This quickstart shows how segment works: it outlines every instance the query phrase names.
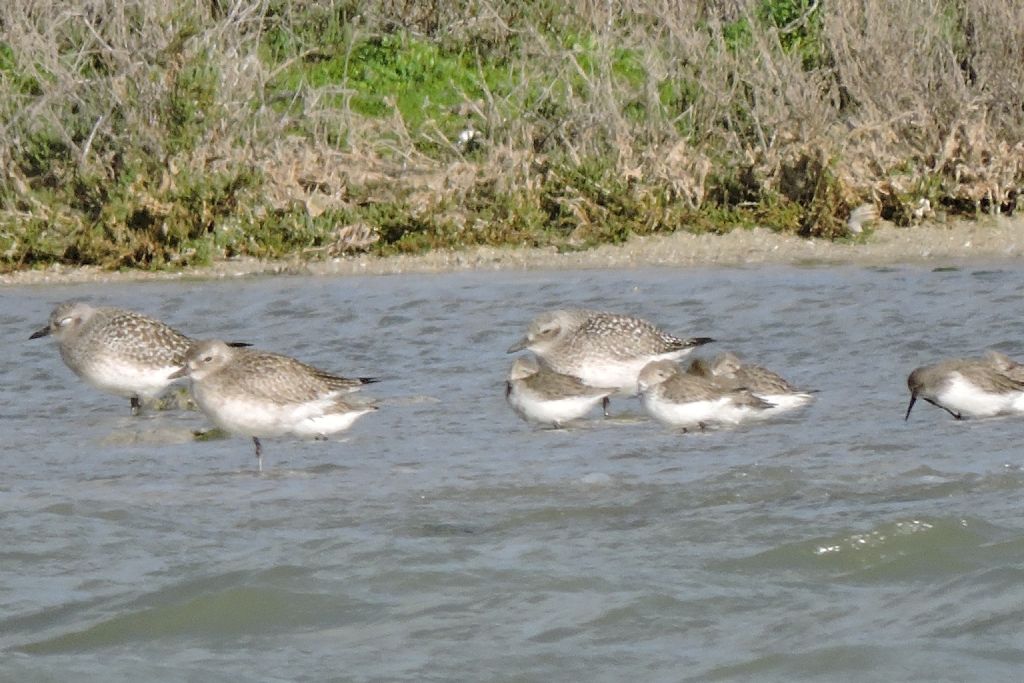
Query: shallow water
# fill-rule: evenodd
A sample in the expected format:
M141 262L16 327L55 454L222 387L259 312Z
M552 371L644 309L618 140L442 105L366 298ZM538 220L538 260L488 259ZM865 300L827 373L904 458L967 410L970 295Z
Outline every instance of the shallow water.
M626 680L1016 680L1024 662L1024 484L1019 419L960 422L922 402L904 424L909 369L946 356L977 354L989 347L1024 357L1019 288L1024 267L955 270L834 268L655 270L245 280L4 289L0 328L3 333L0 507L0 681ZM130 418L127 401L99 394L74 378L48 340L27 340L57 301L73 297L146 311L191 334L243 340L346 374L383 377L363 393L384 403L334 442L264 441L266 473L257 475L250 442L238 437L196 443L191 432L208 426L198 412L161 411ZM635 313L678 333L716 337L707 354L729 348L819 392L816 403L791 417L729 431L679 435L643 418L632 398L613 401L614 417L565 430L536 429L518 420L503 401L504 352L537 311L567 304Z

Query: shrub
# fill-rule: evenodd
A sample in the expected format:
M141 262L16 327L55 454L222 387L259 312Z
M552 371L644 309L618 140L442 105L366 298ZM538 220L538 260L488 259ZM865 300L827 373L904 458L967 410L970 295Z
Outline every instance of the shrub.
M473 0L438 2L329 0L156 3L152 0L11 1L0 5L0 267L10 269L59 262L125 267L172 267L238 255L321 258L367 249L387 253L479 244L527 244L579 248L647 233L683 229L721 231L754 224L825 238L841 237L850 208L871 201L888 219L908 224L921 199L952 212L1013 211L1024 181L1024 5L997 0L895 3L876 0L705 0L696 3ZM907 49L906 26L914 26L914 49Z

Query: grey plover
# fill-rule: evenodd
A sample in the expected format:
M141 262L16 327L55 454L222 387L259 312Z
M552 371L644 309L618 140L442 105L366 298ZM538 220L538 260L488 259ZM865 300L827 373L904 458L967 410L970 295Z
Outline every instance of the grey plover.
M508 354L528 349L538 356L542 364L556 372L577 377L590 386L615 389L619 393L635 395L639 371L650 362L662 359L677 359L689 353L696 347L714 341L707 337L679 338L663 332L647 321L631 316L580 309L568 309L541 313L529 324L526 335L508 349Z
M195 343L186 355L184 365L171 376L191 378L191 392L199 407L215 425L229 432L252 438L259 468L262 472L262 445L259 438L289 435L305 438L325 439L331 435L348 429L358 417L377 409L372 403L346 400L343 396L377 380L369 377L347 378L331 374L286 356L254 349L233 347L220 340L203 340Z
M720 383L733 388L743 388L759 398L773 405L768 414L773 415L806 405L813 400L813 392L798 389L778 374L759 365L742 362L734 353L726 352L715 356L713 360L697 359L692 360L687 372L714 379Z
M664 424L685 429L697 427L703 430L706 426L715 424L735 425L748 420L763 418L772 405L745 389L729 387L714 380L687 372L675 362L670 360L660 360L647 364L639 374L638 387L642 406L647 413Z
M934 364L917 368L910 373L907 382L911 396L905 417L907 421L917 398L922 399L949 412L955 419L991 417L1004 414L1024 412L1024 379L1018 369L1007 364L1014 362L1001 354L991 354L983 358L968 358L950 359Z
M607 399L615 390L588 386L575 377L558 373L541 366L534 357L524 356L516 359L510 368L506 385L506 398L513 410L525 420L560 427L565 423L582 417Z
M131 399L132 414L137 414L142 403L157 398L174 380L169 376L183 364L185 355L192 342L188 337L160 321L132 311L109 307L94 307L84 302L67 302L59 305L52 311L47 325L32 334L30 340L50 335L57 341L62 359L71 370L89 384L102 391Z

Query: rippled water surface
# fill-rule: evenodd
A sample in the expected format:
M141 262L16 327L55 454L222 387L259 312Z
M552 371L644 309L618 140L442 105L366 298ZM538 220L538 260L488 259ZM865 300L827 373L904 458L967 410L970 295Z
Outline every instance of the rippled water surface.
M276 279L3 289L0 509L0 680L22 681L714 680L1016 680L1024 663L1024 507L1020 419L960 422L922 402L905 424L908 370L946 356L978 354L990 346L1024 358L1020 266L952 270L832 268L657 270ZM57 301L72 297L145 311L191 334L244 340L341 373L384 378L363 392L384 404L336 442L264 441L266 473L257 475L250 442L241 437L195 442L191 433L208 426L199 413L168 410L131 418L127 401L99 394L74 378L49 340L27 340ZM565 430L538 429L521 422L503 403L506 350L539 310L570 305L634 312L678 333L716 337L708 353L731 349L819 392L816 403L791 417L729 431L680 435L643 418L634 398L613 401L613 417Z

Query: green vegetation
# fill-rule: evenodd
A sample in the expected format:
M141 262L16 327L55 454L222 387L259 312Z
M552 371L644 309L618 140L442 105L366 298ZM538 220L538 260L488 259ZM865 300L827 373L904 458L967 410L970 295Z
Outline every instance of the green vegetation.
M1024 183L1024 66L1015 47L1024 44L1024 6L997 0L892 3L881 0L750 0L733 3L570 3L563 0L335 1L174 4L114 0L101 9L85 2L3 3L0 13L0 271L62 263L124 268L173 268L236 256L326 258L364 250L385 255L482 244L552 246L567 250L679 230L719 233L755 225L827 239L847 238L846 218L854 207L870 202L887 219L905 226L921 218L927 205L950 215L1013 210ZM907 50L905 26L915 26L914 50Z

